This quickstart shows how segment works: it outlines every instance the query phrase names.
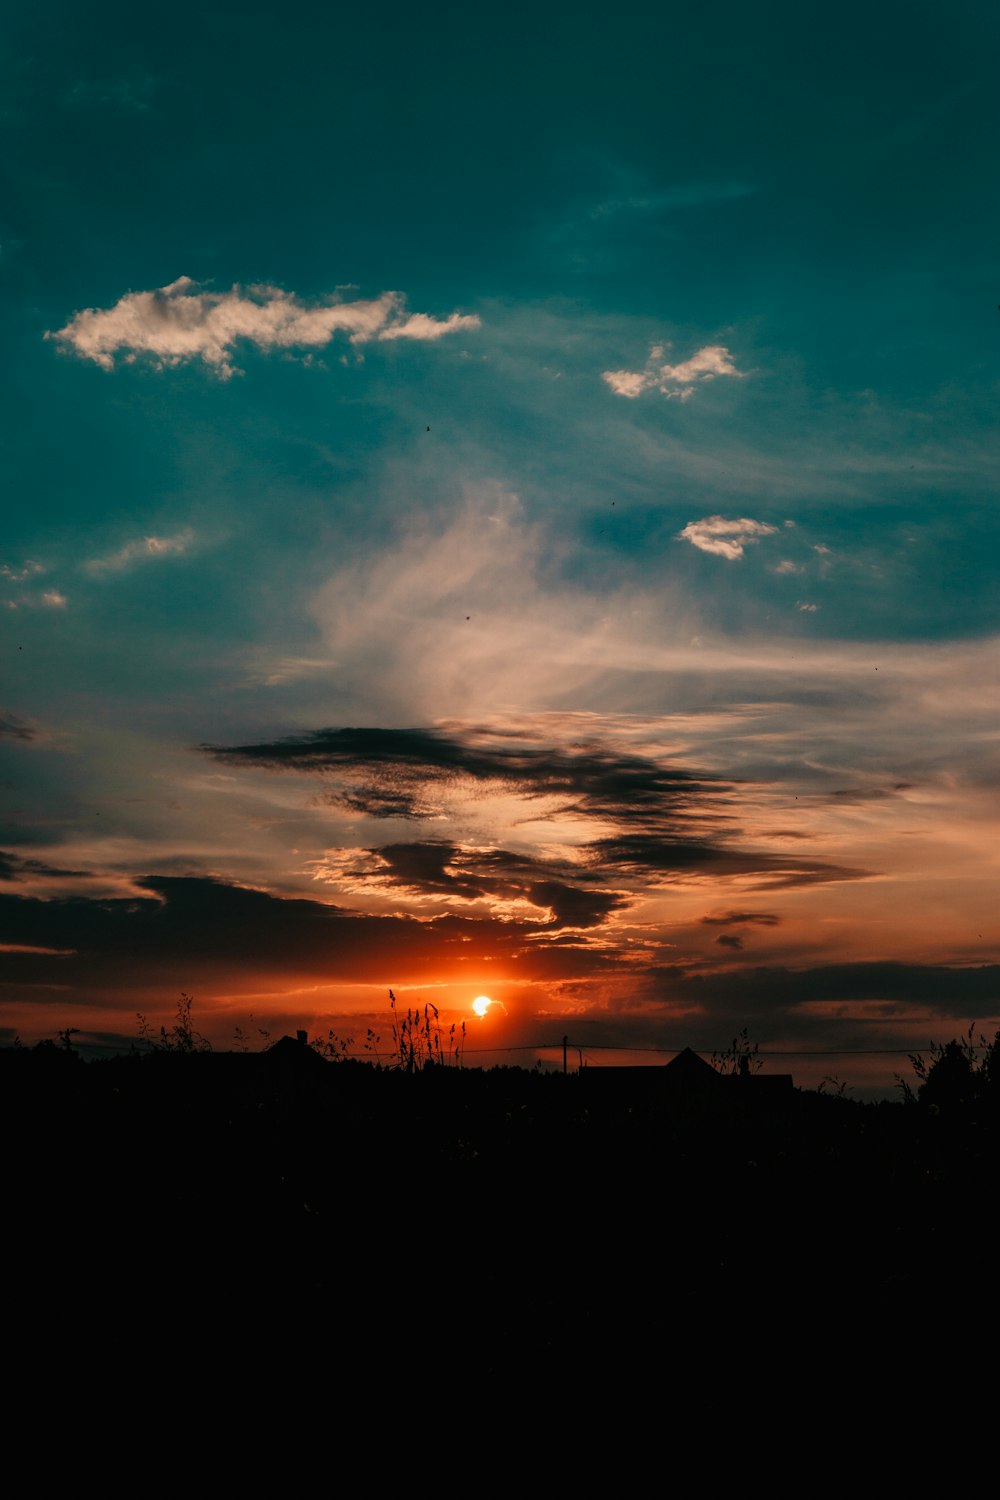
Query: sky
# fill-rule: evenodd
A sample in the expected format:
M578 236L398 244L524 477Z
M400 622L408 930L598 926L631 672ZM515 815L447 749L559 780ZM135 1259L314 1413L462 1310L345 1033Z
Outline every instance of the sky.
M155 1028L190 994L196 1026L218 1046L304 1027L314 1036L389 1037L388 992L466 1028L466 1061L555 1062L563 1035L590 1065L721 1049L745 1027L773 1070L889 1091L909 1048L1000 1025L998 485L996 7L984 3L791 5L386 5L374 11L288 3L206 4L188 15L14 0L0 38L2 400L0 562L0 1042L32 1042L72 1026L91 1049L131 1046L140 1011Z

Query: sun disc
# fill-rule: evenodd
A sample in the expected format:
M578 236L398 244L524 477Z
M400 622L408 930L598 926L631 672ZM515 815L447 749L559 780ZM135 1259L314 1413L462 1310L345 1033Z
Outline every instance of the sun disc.
M486 1015L490 1007L494 1003L488 996L480 995L473 1000L472 1005L473 1010L478 1016L482 1017Z

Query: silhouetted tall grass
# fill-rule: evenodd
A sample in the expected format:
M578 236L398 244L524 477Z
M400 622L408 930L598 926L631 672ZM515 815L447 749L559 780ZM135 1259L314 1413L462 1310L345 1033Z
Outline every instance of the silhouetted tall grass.
M424 1004L423 1010L408 1007L405 1018L398 1007L395 994L389 990L393 1044L393 1065L407 1072L419 1071L429 1066L445 1065L460 1067L463 1061L466 1030L465 1021L459 1029L453 1022L446 1034L441 1027L438 1008L431 1003Z

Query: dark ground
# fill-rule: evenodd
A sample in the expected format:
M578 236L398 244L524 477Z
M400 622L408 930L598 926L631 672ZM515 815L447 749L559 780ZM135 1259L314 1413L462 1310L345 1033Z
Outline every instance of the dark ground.
M719 1392L736 1381L747 1397L760 1379L861 1351L897 1361L935 1314L993 1284L999 1122L986 1106L929 1109L918 1103L865 1105L797 1090L755 1102L734 1090L724 1104L580 1076L439 1068L411 1075L306 1055L301 1067L263 1055L161 1053L88 1063L51 1048L0 1052L9 1288L19 1321L78 1353L109 1339L125 1370L180 1360L196 1377L203 1359L257 1372L263 1385L295 1380L317 1364L357 1390L478 1386L544 1404L551 1393L609 1388L644 1399L680 1380ZM955 1315L955 1361L967 1357Z

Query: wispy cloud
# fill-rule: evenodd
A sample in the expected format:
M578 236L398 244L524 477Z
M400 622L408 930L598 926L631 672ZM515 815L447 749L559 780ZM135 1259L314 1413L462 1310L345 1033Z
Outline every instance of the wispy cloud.
M67 95L66 104L72 107L91 109L108 109L144 113L150 110L153 98L158 86L158 81L153 75L136 75L114 78L85 78L77 81Z
M699 800L722 793L724 782L692 769L677 767L600 743L538 744L529 731L519 735L469 725L446 730L434 728L333 728L259 744L200 747L223 763L325 775L337 785L329 796L371 816L425 817L429 788L436 788L436 799L459 780L478 785L484 791L495 792L500 784L528 798L557 797L564 811L583 811L589 816L618 820L683 818Z
M705 181L674 185L666 190L615 196L602 199L591 207L589 217L597 219L622 215L647 215L665 211L710 205L747 197L756 191L749 183Z
M181 984L193 950L199 953L200 972L206 981L259 989L264 977L281 983L355 981L385 985L401 972L416 978L437 975L471 963L480 968L486 955L504 960L519 955L537 975L574 973L573 955L565 952L566 935L538 923L445 913L430 920L362 913L315 900L278 898L268 893L212 878L148 876L139 881L140 894L124 899L69 897L41 900L0 891L0 917L10 941L20 946L20 973L24 982L66 979L119 994L110 1002L134 1006L131 996L147 982ZM607 964L600 953L586 953L587 973ZM56 974L48 966L59 949Z
M699 350L688 359L674 365L664 359L665 345L653 345L643 371L603 371L603 378L615 393L632 400L649 389L658 389L665 397L688 400L698 386L720 376L743 377L745 373L735 367L730 351L723 345L708 345Z
M745 547L755 543L763 536L774 533L779 529L772 525L748 518L728 519L717 515L687 524L678 535L678 539L686 539L701 551L736 561L743 557ZM779 565L779 572L787 570Z
M15 597L4 599L3 604L9 610L17 610L22 607L35 608L66 608L68 599L58 589L52 588L40 592L19 594ZM7 565L0 566L0 577L13 584L30 582L46 572L46 568L38 561L28 560L20 568Z
M22 594L12 599L5 600L4 605L8 610L16 611L22 608L34 609L38 608L55 609L63 609L68 607L68 597L57 589L48 589L39 594Z
M548 929L591 929L603 924L612 912L629 906L628 896L596 887L588 873L564 859L535 857L500 848L475 846L446 840L434 840L385 845L380 848L336 851L315 864L316 879L328 880L347 891L378 890L402 891L428 901L482 906L501 920L531 920Z
M55 956L74 956L77 950L73 949L64 949L49 947L42 945L20 944L2 942L0 946L0 953L11 954L21 954Z
M417 885L459 896L498 894L501 889L555 912L571 908L609 915L622 904L609 892L582 900L579 883L615 881L646 888L701 876L747 878L779 889L863 878L864 872L805 857L797 858L736 844L730 820L733 783L662 757L616 748L596 737L566 743L454 724L448 728L331 728L259 744L200 747L224 764L322 776L329 786L324 798L328 805L371 818L442 819L464 798L511 796L521 801L524 815L541 818L572 843L575 829L606 834L579 842L572 860L527 858L502 849L477 850L442 841L396 844L367 852L378 861L364 868L382 884Z
M25 741L33 740L36 736L35 730L14 715L6 713L0 713L0 738L7 738Z
M32 577L42 574L45 570L42 564L32 560L28 560L19 569L6 565L0 566L0 576L11 582L22 582Z
M0 850L0 880L15 882L35 877L76 879L82 876L81 871L53 866L41 861L4 850Z
M424 313L413 314L399 322L390 323L377 334L380 341L389 341L399 339L410 339L424 341L435 341L448 334L465 329L473 329L481 326L478 316L460 314L456 312L449 315L447 319L437 320Z
M86 571L96 575L125 571L140 562L182 555L189 551L195 539L194 533L189 527L169 536L159 536L153 535L129 541L115 552L103 557L92 559L84 564Z
M775 913L737 910L731 910L722 913L706 915L700 919L703 924L715 926L745 925L778 926L781 918Z
M241 340L262 351L321 348L342 333L354 346L377 340L407 339L432 342L446 334L480 327L479 317L454 312L442 321L423 313L409 313L402 293L385 292L375 299L342 300L339 296L309 304L273 285L234 286L227 292L202 291L192 279L185 276L158 290L127 293L110 309L87 309L76 313L62 329L47 335L110 371L117 353L132 363L139 355L148 355L159 369L200 360L224 379L237 372L232 355Z

